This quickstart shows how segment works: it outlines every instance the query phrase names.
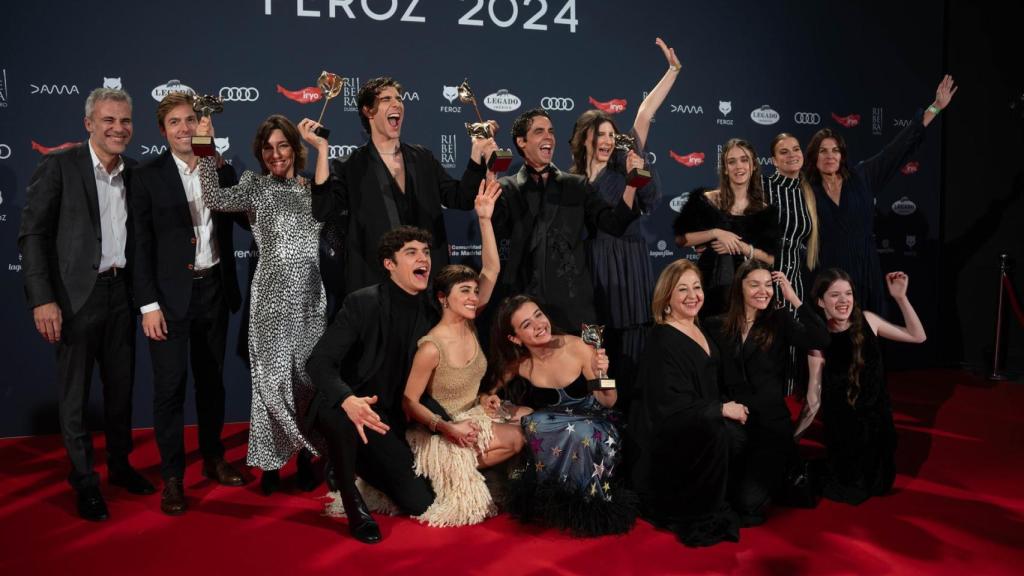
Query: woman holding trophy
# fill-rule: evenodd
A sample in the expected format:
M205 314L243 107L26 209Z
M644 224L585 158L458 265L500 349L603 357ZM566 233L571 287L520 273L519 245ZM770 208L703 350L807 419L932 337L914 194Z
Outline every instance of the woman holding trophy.
M315 450L313 444L303 433L300 423L315 391L304 367L309 354L326 327L326 297L319 266L319 241L322 225L311 216L311 187L328 183L328 141L314 133L320 124L305 118L296 126L282 115L271 115L258 127L253 144L254 154L262 169L261 175L247 170L235 187L219 188L213 157L203 157L200 162L203 200L212 211L247 212L260 255L252 282L249 342L252 383L251 421L247 464L262 469L261 488L268 495L280 488L279 469L299 450L297 479L301 488L310 490L316 485L310 459ZM318 150L314 182L297 174L307 162L303 139ZM213 136L213 125L208 116L202 119L196 134Z

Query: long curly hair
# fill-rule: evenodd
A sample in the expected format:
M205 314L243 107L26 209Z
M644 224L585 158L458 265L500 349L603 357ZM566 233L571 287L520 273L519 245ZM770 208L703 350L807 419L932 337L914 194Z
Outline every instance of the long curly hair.
M751 166L751 171L747 193L749 201L744 213L751 214L759 212L767 207L763 187L761 172L756 152L750 143L742 139L732 138L726 142L722 149L719 160L719 203L718 208L722 211L728 213L731 209L735 201L735 195L728 175L727 156L732 149L738 147L744 150L750 158Z
M728 307L723 325L723 330L727 336L734 337L742 341L744 328L746 319L743 289L743 281L753 272L757 270L764 270L770 273L773 268L756 258L745 262L737 268L728 296ZM775 330L776 324L772 320L777 310L772 300L767 309L757 311L755 318L748 335L763 351L770 348L776 335Z
M854 301L851 311L848 330L850 334L851 346L851 363L848 369L847 402L854 407L861 389L859 378L865 364L863 355L864 339L862 327L865 320L861 309L856 301L856 294L854 291ZM846 281L853 290L854 285L850 276L844 270L837 268L831 268L819 272L815 280L812 290L812 295L816 303L824 297L830 287L837 281ZM819 306L819 313L825 318L824 312Z

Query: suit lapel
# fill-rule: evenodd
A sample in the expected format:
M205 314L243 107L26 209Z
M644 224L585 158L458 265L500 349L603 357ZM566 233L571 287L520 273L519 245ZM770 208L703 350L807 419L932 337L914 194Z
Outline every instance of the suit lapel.
M160 170L160 176L166 186L161 188L169 195L169 199L174 205L179 206L177 212L182 222L187 224L188 227L194 227L191 211L188 204L188 199L175 161L171 153L167 151L162 161L162 166Z
M377 185L379 192L379 197L384 207L386 215L388 219L388 226L385 230L391 230L401 225L396 203L392 195L387 169L371 140L367 145L369 156L368 162L376 177Z
M98 192L96 182L95 168L92 163L92 156L89 148L90 144L87 141L79 147L76 160L83 183L83 192L86 196L86 204L88 207L90 219L96 236L99 237L101 233L101 228L99 218L99 211Z

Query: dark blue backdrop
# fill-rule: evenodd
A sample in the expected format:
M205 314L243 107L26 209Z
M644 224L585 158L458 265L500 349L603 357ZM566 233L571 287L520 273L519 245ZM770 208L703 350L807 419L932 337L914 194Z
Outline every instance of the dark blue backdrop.
M715 185L718 147L731 136L753 141L767 166L767 142L779 131L791 131L805 143L820 126L837 126L836 117L860 119L854 126L842 127L853 162L875 153L917 109L928 104L942 72L942 13L930 2L731 2L523 0L251 0L220 3L189 0L155 3L118 0L71 2L35 1L0 7L6 30L0 37L0 270L0 436L48 433L57 431L53 351L35 332L24 301L16 239L26 185L43 149L85 139L82 105L91 88L118 84L134 96L135 133L127 154L145 162L165 146L154 119L157 100L167 88L222 94L231 98L217 124L223 153L240 171L254 166L250 144L256 125L270 113L284 113L294 120L319 115L320 103L299 103L284 96L315 85L316 75L325 68L350 78L346 92L329 106L325 118L338 156L364 141L354 105L354 92L365 79L385 74L398 78L407 88L404 140L429 146L455 177L461 172L470 145L461 124L472 117L472 110L448 99L446 89L469 77L479 98L505 90L520 107L508 112L481 110L503 125L502 145L512 147L505 132L515 115L549 97L566 99L552 117L560 134L555 163L568 166L568 138L574 119L594 101L626 100L617 122L623 130L630 126L638 104L667 68L653 38L661 35L676 51L684 65L677 83L657 115L648 143L665 195L661 206L646 222L656 271L687 252L674 247L670 225L683 193L699 185ZM940 126L933 126L913 163L878 197L878 246L885 269L906 269L912 277L911 296L927 327L937 326L935 297L940 180ZM249 411L249 377L245 365L231 353L227 361L228 420L247 420ZM151 426L151 375L148 350L139 333L135 404L135 426ZM448 212L453 255L479 252L469 214ZM892 355L898 365L930 363L930 344ZM237 232L240 277L246 278L248 235ZM705 155L702 165L683 165L671 156ZM752 112L763 108L757 116L778 119L768 126L752 121ZM228 350L235 350L238 316L233 318Z

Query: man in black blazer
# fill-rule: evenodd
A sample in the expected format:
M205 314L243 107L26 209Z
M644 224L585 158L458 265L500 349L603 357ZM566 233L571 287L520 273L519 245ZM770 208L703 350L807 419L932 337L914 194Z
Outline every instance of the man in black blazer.
M30 181L20 224L19 245L22 256L26 297L38 330L47 342L56 344L60 426L71 465L69 482L76 491L79 516L89 520L105 520L109 514L99 489L99 478L93 468L93 446L84 418L94 363L99 364L104 387L104 405L110 482L139 494L152 494L155 488L129 465L128 456L132 449L131 423L135 327L127 272L131 259L131 222L128 216L128 176L135 161L121 156L132 137L131 99L124 91L101 88L92 91L86 101L84 123L90 137L86 143L44 156Z
M242 475L224 460L224 447L220 438L223 426L225 397L223 370L229 310L237 312L240 302L233 253L231 217L212 212L202 203L198 161L190 146L197 122L190 94L172 93L165 96L157 108L157 123L168 141L169 150L134 171L132 181L136 255L133 277L136 304L141 307L143 331L149 340L154 376L154 426L161 457L161 472L164 482L160 509L171 516L184 513L187 507L183 490L184 462L183 417L189 359L195 384L200 450L204 460L203 475L226 485L239 486L245 483ZM226 164L217 171L222 188L238 183L233 168Z
M405 115L401 85L391 78L381 76L362 84L357 99L362 126L370 136L370 141L359 148L345 161L332 161L332 179L340 181L312 187L312 213L320 222L339 217L344 224L345 294L387 279L376 255L378 241L384 233L401 225L416 226L430 231L437 245L431 255L434 270L438 270L449 262L447 237L442 206L462 210L472 210L477 188L470 188L451 178L429 150L421 146L400 142L401 130ZM493 139L474 140L471 154L474 158L497 147Z
M507 260L503 265L493 299L523 293L531 294L543 302L545 312L555 325L564 330L578 330L583 322L596 322L593 287L585 250L585 239L597 229L619 237L639 214L634 205L635 189L628 186L620 202L613 206L607 203L583 176L562 172L552 163L555 141L554 128L546 111L538 108L522 113L513 123L512 134L517 150L525 161L519 172L499 179L503 192L496 205L493 220L498 243L509 245ZM463 177L463 186L470 188L478 186L487 173L475 154Z

